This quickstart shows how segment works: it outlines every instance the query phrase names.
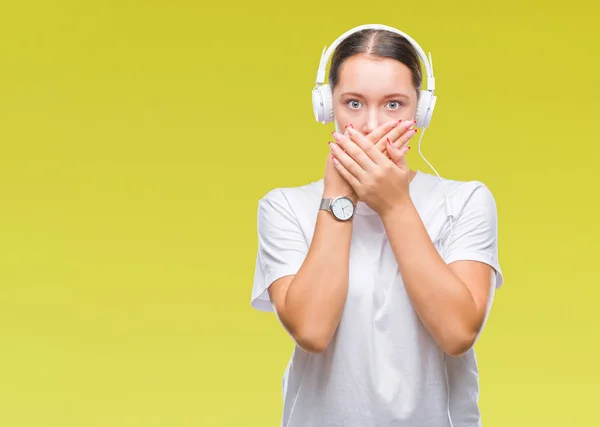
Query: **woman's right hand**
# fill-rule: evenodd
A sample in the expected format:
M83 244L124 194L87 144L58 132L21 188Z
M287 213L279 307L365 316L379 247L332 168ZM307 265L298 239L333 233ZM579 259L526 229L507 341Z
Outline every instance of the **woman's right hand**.
M408 132L416 122L407 120L405 121L394 121L383 124L367 135L367 138L381 151L389 158L390 157L386 150L387 144L389 138L393 146L399 149L409 141L411 136ZM333 163L333 156L328 154L326 165L324 181L324 197L337 197L343 195L350 197L356 204L358 201L358 197L353 189L339 173ZM333 141L328 144L335 144Z
M386 152L387 143L387 139L389 139L393 146L398 149L408 143L413 134L407 133L417 121L411 120L403 120L399 122L393 122L387 123L381 126L367 136L368 139L375 144L377 148L381 151L390 159L390 155Z

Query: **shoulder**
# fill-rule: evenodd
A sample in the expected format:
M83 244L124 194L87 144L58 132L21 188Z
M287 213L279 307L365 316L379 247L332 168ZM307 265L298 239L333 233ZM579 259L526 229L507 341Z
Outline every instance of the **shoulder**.
M300 240L304 240L303 234L309 232L311 227L316 221L317 207L322 195L323 187L321 180L304 185L295 187L280 187L274 188L265 193L258 201L257 220L258 232L263 238L277 236L277 238L294 236Z
M277 187L270 190L263 195L258 201L259 209L266 209L270 207L276 207L296 212L302 210L303 207L310 206L318 202L322 196L323 188L323 180L311 182L304 185L291 187Z
M477 213L488 216L496 216L497 207L495 198L490 188L484 182L477 180L469 181L455 181L450 185L449 196L453 204L453 208L457 209L456 215L460 217L462 214L471 213Z
M479 180L461 180L451 179L423 173L423 187L425 191L429 196L442 199L447 196L455 217L466 211L475 210L496 211L496 200L494 195L488 185Z

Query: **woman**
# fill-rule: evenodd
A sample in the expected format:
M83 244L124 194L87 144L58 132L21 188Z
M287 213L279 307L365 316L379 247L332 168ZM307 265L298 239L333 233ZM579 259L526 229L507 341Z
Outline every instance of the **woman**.
M345 34L332 55L329 77L332 111L336 125L323 179L296 188L275 188L259 201L258 218L259 245L251 303L256 309L275 312L281 324L297 344L283 377L283 427L333 426L348 427L392 426L477 426L481 423L478 405L478 369L473 347L485 323L496 288L504 281L497 256L497 216L494 198L488 188L479 181L459 182L408 169L405 157L418 123L423 123L422 100L420 58L426 60L415 41L387 26L362 26Z

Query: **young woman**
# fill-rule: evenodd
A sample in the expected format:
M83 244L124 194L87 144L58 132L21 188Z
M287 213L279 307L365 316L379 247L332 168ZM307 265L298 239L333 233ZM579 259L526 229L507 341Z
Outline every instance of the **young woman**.
M433 84L431 67L419 46L408 36L387 26L360 26L336 40L329 73L330 98L318 88L314 102L317 119L326 123L328 102L336 125L323 179L294 188L275 188L258 201L258 252L251 303L257 310L272 311L296 344L283 378L283 427L480 426L478 370L473 348L488 315L495 290L504 281L498 261L497 215L495 201L489 189L479 181L453 181L408 168L405 156L419 125L427 125L435 99L423 90L420 59L424 61Z

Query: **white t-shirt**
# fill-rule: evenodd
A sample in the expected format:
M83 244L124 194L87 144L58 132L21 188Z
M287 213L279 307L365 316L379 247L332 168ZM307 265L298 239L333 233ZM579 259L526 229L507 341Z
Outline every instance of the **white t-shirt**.
M282 427L389 427L393 426L428 427L480 427L478 367L473 348L457 359L446 355L438 346L420 321L405 290L400 272L380 217L364 203L359 202L354 220L350 252L348 294L340 324L330 344L323 353L310 354L296 346L283 376L283 404ZM312 239L323 189L323 179L303 186L270 190L258 203L258 252L250 305L260 311L273 311L267 289L276 279L297 273L306 256ZM503 278L498 261L497 212L493 195L483 183L443 180L456 221L444 257L447 263L459 260L474 260L490 264L495 270L495 289L502 284ZM410 185L411 198L434 244L441 251L439 236L446 230L446 213L441 183L438 177L418 171Z

